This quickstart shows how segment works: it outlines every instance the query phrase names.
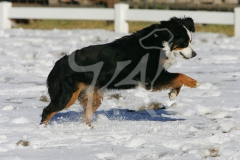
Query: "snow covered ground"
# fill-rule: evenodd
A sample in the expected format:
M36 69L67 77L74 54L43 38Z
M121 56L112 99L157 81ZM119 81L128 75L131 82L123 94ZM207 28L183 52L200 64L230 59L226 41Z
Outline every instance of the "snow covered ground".
M99 110L94 115L92 124L95 128L91 130L81 122L82 108L77 102L72 107L57 114L53 118L50 125L46 128L39 126L41 110L49 103L42 100L44 95L48 97L45 84L46 77L56 61L65 53L69 53L75 49L98 43L106 43L122 36L109 31L99 30L32 30L14 29L10 30L0 30L0 160L23 160L70 159L83 160L87 159L128 160L153 160L157 159L170 160L182 159L189 160L207 158L205 159L240 160L240 58L240 38L228 37L222 34L202 33L194 33L193 38L193 47L198 54L194 59L188 60L178 58L178 63L170 68L169 71L183 73L201 82L201 86L195 89L183 88L179 96L171 102L168 97L168 91L164 91L151 93L140 88L134 90L120 91L108 91ZM165 109L150 111L139 111L139 109L152 103L162 103Z

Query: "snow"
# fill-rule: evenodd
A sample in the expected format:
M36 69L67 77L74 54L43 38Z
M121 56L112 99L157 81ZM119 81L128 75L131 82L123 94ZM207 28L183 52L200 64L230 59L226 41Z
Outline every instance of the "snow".
M24 117L20 117L15 119L14 120L13 118L12 123L16 124L20 124L29 123L30 120Z
M6 105L2 107L2 110L13 110L15 108L11 105Z
M188 60L178 58L177 64L171 67L168 71L183 73L199 81L201 85L194 89L183 87L179 95L173 100L169 100L168 91L154 92L148 92L141 88L123 91L114 91L110 90L106 92L101 106L93 116L93 129L82 123L82 116L83 110L78 102L68 109L56 114L47 127L39 126L42 110L47 104L48 96L45 83L48 74L56 61L65 54L69 54L76 49L95 44L106 43L124 35L102 30L36 30L12 29L10 30L0 30L0 155L1 159L5 160L60 159L110 159L122 160L126 159L137 160L145 159L150 160L161 159L165 160L176 159L190 160L195 159L201 159L236 160L240 159L240 105L239 101L240 87L240 38L228 37L224 34L202 33L194 33L192 48L199 54L195 58ZM154 110L140 110L148 107L152 102L161 105L166 109ZM26 141L27 146L20 143ZM113 98L116 93L118 98Z

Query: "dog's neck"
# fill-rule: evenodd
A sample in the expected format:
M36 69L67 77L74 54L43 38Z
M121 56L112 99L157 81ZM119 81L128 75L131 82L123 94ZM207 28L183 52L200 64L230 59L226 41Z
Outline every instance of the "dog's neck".
M167 58L164 62L163 65L164 69L166 70L172 66L172 65L176 63L176 58L175 58L176 56L174 52L172 50L171 52L170 44L167 42L163 42L163 48L162 48L164 52L163 54L165 54Z

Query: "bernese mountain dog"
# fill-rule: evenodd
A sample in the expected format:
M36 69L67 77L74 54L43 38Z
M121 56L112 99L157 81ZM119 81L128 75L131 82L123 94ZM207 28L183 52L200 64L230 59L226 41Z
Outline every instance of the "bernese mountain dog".
M195 80L181 73L170 73L166 70L176 62L175 57L178 55L186 59L194 58L197 54L190 46L192 39L191 32L195 31L194 23L192 18L188 17L180 18L174 17L169 20L154 24L130 35L125 36L110 43L90 46L77 50L70 54L64 56L56 62L47 79L48 92L51 100L48 106L43 109L41 124L47 125L52 117L58 112L69 107L78 99L83 107L84 111L83 119L88 126L92 127L91 122L91 117L101 104L103 98L103 94L106 89L130 89L141 86L150 91L159 91L165 89L170 89L169 98L173 99L179 94L180 90L183 85L192 88L198 87L199 83Z

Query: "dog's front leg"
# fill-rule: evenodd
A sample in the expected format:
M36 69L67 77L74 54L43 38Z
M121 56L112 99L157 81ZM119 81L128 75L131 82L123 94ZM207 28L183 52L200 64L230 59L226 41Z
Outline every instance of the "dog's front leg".
M191 88L195 88L200 85L199 84L196 80L195 80L183 74L179 73L178 72L176 78L174 78L171 82L172 86L171 84L171 90L169 94L169 98L172 100L176 97L177 97L180 91L182 86L184 85L189 87Z
M171 90L169 94L169 98L172 99L174 99L179 93L183 85L191 88L195 88L200 85L199 84L197 81L181 73L174 73L164 72L157 80L154 87L152 91L162 90L169 89Z
M172 80L173 89L174 88L178 88L183 86L183 85L191 88L195 88L199 86L199 83L195 80L183 74L179 73L178 73L177 77Z

